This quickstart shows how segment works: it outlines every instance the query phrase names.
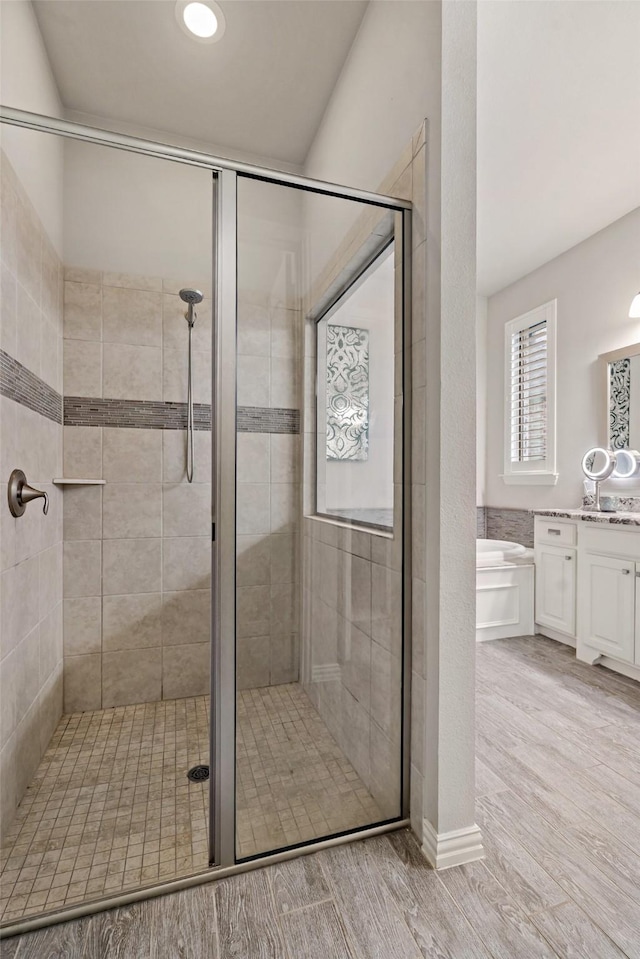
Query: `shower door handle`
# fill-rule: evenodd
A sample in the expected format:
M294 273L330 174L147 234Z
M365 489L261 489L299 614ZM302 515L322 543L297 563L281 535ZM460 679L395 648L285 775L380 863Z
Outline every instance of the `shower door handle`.
M14 517L19 517L23 515L29 502L39 498L44 498L43 512L46 516L49 506L49 498L47 493L36 489L30 486L27 482L25 474L22 470L14 469L11 474L8 485L8 503L10 511Z

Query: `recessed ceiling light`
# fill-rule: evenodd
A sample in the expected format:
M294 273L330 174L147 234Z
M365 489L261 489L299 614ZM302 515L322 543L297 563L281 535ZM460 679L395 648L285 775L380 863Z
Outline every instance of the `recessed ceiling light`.
M200 42L209 43L218 41L224 33L225 25L225 20L219 5L213 0L207 0L203 3L198 0L178 0L176 7L176 17L180 26L187 35Z

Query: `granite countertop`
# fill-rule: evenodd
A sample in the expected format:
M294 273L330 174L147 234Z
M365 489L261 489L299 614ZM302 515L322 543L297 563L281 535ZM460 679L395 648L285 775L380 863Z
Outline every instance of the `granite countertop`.
M640 526L640 512L623 511L609 512L599 512L582 509L534 509L529 512L535 515L567 519L579 520L585 522L612 525Z

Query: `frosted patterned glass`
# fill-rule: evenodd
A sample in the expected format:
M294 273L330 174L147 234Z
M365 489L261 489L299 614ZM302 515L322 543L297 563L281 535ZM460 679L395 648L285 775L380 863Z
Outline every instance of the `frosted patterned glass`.
M366 461L368 457L369 435L369 332L364 329L327 324L327 356L326 409L327 416L326 437L326 460Z

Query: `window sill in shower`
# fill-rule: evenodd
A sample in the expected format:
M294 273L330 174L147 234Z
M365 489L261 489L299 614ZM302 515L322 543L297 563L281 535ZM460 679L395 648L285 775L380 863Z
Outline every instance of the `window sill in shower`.
M106 481L102 479L67 478L54 478L52 481L53 484L58 486L75 485L89 486L90 485L106 485Z
M317 513L306 515L304 518L342 528L353 529L362 531L389 539L393 539L393 528L389 526L372 522L368 522L361 518L355 518L352 516L341 515L337 513Z

